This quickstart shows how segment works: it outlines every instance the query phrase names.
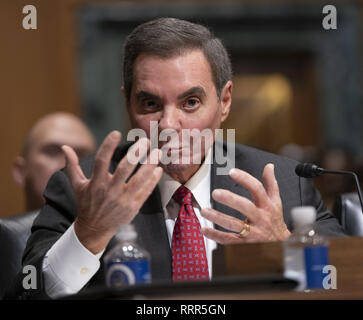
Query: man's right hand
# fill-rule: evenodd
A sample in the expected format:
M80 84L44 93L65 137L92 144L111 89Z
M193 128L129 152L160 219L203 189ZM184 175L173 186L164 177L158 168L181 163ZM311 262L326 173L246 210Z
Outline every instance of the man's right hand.
M73 190L76 196L78 213L74 226L76 234L81 243L92 253L97 254L105 248L110 240L115 234L119 225L130 223L136 215L143 204L150 195L160 179L162 174L162 168L157 166L162 152L158 148L151 151L147 162L141 166L135 174L128 180L129 177L134 170L137 164L128 162L127 155L121 160L113 174L109 173L110 162L114 152L121 139L121 134L117 131L113 131L105 138L96 155L91 179L87 179L80 168L78 158L74 150L68 146L61 146L66 158L66 167ZM139 145L145 144L147 138L142 138L131 147L129 151L135 154L134 150L146 150ZM147 154L136 154L140 160ZM147 152L150 144L147 139Z

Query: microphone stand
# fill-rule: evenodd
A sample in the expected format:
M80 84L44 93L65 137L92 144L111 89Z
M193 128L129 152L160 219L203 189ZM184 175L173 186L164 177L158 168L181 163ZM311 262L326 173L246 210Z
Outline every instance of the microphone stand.
M357 173L355 173L351 171L342 171L344 170L339 171L331 170L327 170L322 168L318 168L320 169L322 174L328 173L329 174L346 174L353 175L353 176L355 180L356 186L357 184L358 196L360 201L362 212L363 214L363 204L362 195L358 178L356 174Z

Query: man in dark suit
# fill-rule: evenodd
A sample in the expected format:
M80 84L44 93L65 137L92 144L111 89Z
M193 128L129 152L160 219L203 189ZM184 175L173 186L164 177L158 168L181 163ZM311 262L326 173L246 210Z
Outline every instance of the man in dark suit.
M132 126L145 132L152 142L154 137L151 128L152 121L157 123L157 134L167 131L177 132L177 144L171 140L159 141L158 148L151 148L146 163L139 166L130 161L131 154L139 160L146 155L145 145L150 146L148 138L141 138L134 144L119 145L121 137L119 132L111 132L105 139L95 156L79 163L76 153L68 146L62 147L67 159L66 171L58 171L51 179L45 192L46 203L32 229L32 234L25 250L23 263L35 265L38 273L38 289L24 291L23 295L35 295L55 297L75 293L88 286L103 282L101 257L111 248L118 225L133 223L139 236L138 242L151 253L153 281L175 281L211 278L212 263L211 254L216 245L229 243L284 240L289 237L292 226L290 211L293 206L312 205L317 209L317 229L323 234L337 236L344 234L336 219L327 211L318 192L314 188L311 182L297 177L294 172L295 161L244 146L224 143L216 140L214 134L210 144L204 139L200 162L164 162L170 154L180 158L185 149L195 150L181 138L184 129L210 130L214 132L227 117L230 109L232 88L231 65L225 47L205 27L185 21L168 18L151 21L136 28L127 39L125 48L123 89ZM191 248L181 247L178 239L185 236L178 230L193 219L194 238L201 241L197 258L181 260L177 252ZM234 163L235 168L229 171L229 175L219 175L218 171L222 166L216 159L221 154ZM192 272L178 270L177 263L193 264ZM191 152L190 158L196 155Z

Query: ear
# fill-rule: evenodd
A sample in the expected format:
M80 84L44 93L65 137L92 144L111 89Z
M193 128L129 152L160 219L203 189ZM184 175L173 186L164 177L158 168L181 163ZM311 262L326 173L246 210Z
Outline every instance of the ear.
M25 180L26 172L25 173L26 167L26 160L22 157L18 156L14 161L12 165L12 175L15 182L20 188L24 188L25 184Z
M224 122L228 116L229 114L232 101L232 88L233 86L232 81L228 81L224 87L221 93L221 99L222 109L221 118L221 122Z

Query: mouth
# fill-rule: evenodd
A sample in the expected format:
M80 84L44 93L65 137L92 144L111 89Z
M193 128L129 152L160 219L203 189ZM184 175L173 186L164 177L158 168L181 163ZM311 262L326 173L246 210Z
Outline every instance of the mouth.
M163 150L170 150L174 151L181 150L187 148L189 148L189 146L184 145L180 143L170 143L169 142L159 145L159 148Z

